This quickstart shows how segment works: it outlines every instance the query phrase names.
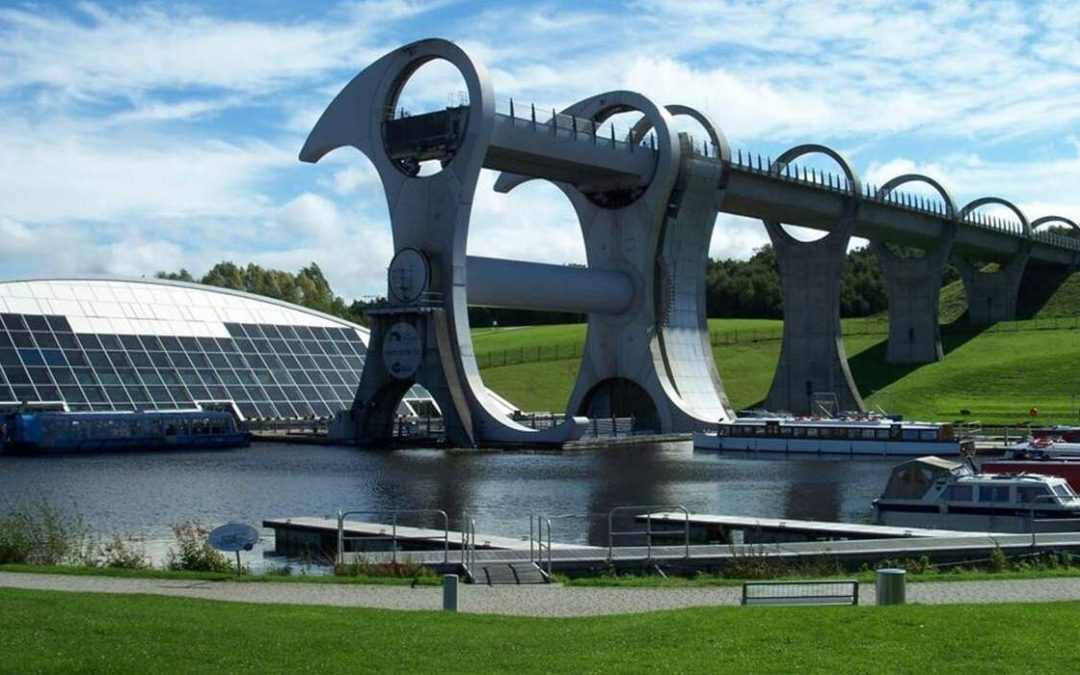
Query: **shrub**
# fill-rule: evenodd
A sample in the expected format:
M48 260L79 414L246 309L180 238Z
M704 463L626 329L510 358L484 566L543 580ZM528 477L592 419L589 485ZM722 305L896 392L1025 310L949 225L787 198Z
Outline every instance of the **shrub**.
M89 530L80 514L67 514L55 508L45 498L39 498L33 505L19 507L0 518L0 563L56 565L68 562L87 564L93 561L93 548L89 542Z
M182 570L216 572L231 572L233 567L227 557L210 545L208 538L211 529L197 521L190 521L170 526L178 543L178 550L170 549L167 556L167 567L172 570Z
M988 566L990 571L995 572L999 572L1007 570L1009 567L1009 562L1007 557L1003 550L999 546L995 546L990 554Z
M333 573L337 576L357 576L380 577L415 578L430 576L436 574L420 563L407 559L403 561L380 563L373 562L357 557L353 562L345 564L335 564Z
M101 564L107 567L129 569L145 569L151 567L142 544L133 537L116 535L112 540L104 544L101 549Z

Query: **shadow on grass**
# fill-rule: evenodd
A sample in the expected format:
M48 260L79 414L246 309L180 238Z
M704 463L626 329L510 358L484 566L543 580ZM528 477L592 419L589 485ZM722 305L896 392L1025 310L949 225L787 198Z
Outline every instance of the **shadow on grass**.
M860 392L866 397L885 388L927 364L890 364L886 362L887 343L886 339L850 358L849 366ZM942 347L946 356L976 337L992 326L979 326L958 322L942 326Z

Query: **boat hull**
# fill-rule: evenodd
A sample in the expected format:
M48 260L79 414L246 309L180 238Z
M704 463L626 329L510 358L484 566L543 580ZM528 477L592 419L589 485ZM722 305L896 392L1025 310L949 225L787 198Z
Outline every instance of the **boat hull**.
M870 455L890 457L916 457L928 455L947 456L960 454L960 444L956 441L917 441L862 439L823 439L720 436L713 433L694 433L693 437L694 449L723 451L829 455Z
M983 532L1028 533L1032 531L1031 513L1013 511L981 509L976 507L939 509L937 505L924 505L917 508L875 507L875 520L877 524L899 527L922 528ZM1079 514L1064 515L1059 512L1053 515L1046 513L1035 513L1038 522L1035 526L1038 533L1080 531L1080 523L1076 518Z

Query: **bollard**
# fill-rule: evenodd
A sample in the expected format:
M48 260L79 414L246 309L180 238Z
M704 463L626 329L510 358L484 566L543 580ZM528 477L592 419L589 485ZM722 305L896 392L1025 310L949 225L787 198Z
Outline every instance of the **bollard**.
M876 601L878 605L898 605L905 604L906 588L906 570L900 569L887 568L876 570Z
M443 576L443 611L458 612L458 575L454 574L447 574Z

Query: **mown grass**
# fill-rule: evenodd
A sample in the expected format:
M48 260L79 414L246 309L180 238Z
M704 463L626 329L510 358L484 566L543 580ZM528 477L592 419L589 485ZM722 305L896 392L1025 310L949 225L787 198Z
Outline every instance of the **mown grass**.
M1065 672L1076 660L1075 625L1080 603L956 606L699 608L632 615L555 619L322 607L236 604L163 597L84 594L0 589L6 624L0 636L1 669L11 672L411 672L716 672L726 670L741 672Z
M1080 330L1072 328L1029 330L1025 327L1053 328L1053 324L1018 322L980 333L945 333L946 358L941 362L919 366L891 366L885 363L885 335L861 334L845 336L845 347L855 382L868 403L910 418L944 420L969 419L988 424L1021 424L1033 421L1027 414L1031 406L1040 409L1039 423L1077 423L1080 406ZM485 383L525 410L563 411L578 371L579 359L564 359L482 369ZM765 399L779 358L779 340L759 340L754 342L713 345L713 355L731 402L737 408L748 408ZM568 335L570 327L515 328L521 342L529 341L529 331L546 329L545 334ZM768 330L768 324L760 324L755 330Z

